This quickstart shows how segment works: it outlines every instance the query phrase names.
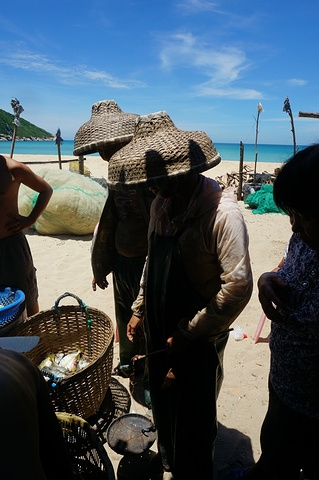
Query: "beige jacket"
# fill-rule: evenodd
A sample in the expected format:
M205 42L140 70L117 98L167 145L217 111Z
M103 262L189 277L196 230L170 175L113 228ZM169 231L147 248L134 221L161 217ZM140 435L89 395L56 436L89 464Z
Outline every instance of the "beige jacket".
M170 206L170 200L164 200L158 197L152 202L149 230L149 237L154 230L158 234L167 236L174 235L181 225L185 226L179 239L180 249L186 274L193 286L207 301L207 306L190 319L181 319L180 328L187 335L195 336L212 335L227 328L236 318L247 304L251 296L253 282L248 247L248 232L234 193L228 190L222 191L216 182L200 174L200 179L187 209L183 215L170 220L169 216ZM139 295L131 308L136 316L144 316L144 297L145 273L141 280L141 287Z

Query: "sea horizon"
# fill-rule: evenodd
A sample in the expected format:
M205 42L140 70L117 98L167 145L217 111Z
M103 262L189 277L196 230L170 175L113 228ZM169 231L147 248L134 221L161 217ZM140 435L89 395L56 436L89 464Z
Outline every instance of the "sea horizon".
M283 163L289 159L293 154L293 145L265 144L257 144L257 162ZM54 141L16 141L14 147L14 154L31 155L51 155L58 156L57 146ZM222 160L235 161L239 161L240 157L240 143L217 143L213 143L220 154ZM73 156L74 144L74 140L64 140L60 146L61 156ZM255 144L244 144L244 162L255 162ZM10 155L11 147L11 141L0 142L0 153L6 155ZM83 155L88 157L93 156L100 156L96 152L95 154ZM301 149L306 148L306 146L297 146Z

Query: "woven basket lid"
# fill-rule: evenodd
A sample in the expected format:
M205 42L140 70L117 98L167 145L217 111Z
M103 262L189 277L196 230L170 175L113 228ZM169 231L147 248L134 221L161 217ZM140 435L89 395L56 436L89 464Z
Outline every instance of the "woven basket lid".
M138 117L136 124L133 138L131 142L114 154L110 160L108 168L108 186L112 189L116 190L155 184L168 177L185 174L202 172L215 166L220 162L221 158L210 138L203 132L190 132L177 129L167 112L162 111Z
M74 139L74 149L73 154L77 156L99 152L103 159L108 160L116 151L124 146L132 139L135 125L135 121L138 116L137 114L124 113L114 100L103 100L93 104L91 117L89 121L83 124L76 133Z

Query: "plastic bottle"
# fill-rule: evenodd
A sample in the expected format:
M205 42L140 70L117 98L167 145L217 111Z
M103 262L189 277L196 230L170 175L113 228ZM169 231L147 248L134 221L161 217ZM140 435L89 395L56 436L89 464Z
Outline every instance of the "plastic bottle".
M232 330L231 334L237 342L238 341L248 337L245 335L243 329L239 326L235 326L233 332Z

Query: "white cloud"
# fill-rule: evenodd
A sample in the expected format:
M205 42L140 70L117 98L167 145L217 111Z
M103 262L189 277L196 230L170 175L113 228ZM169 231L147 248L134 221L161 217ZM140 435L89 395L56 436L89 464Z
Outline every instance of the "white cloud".
M66 66L55 63L49 59L45 55L34 53L27 51L20 51L0 57L0 64L6 65L16 69L20 69L41 74L48 74L52 75L62 83L71 85L76 84L90 83L95 82L101 85L105 85L111 87L125 89L136 88L146 86L143 82L132 80L121 80L102 70L89 69L86 65L82 65Z
M204 0L185 0L179 3L176 5L187 10L196 11L214 11L218 10L219 6L218 3Z
M307 81L302 79L292 78L294 79L289 79L287 83L292 86L304 86L309 82Z
M255 90L236 87L231 86L233 83L239 81L242 73L250 67L250 64L246 57L245 52L241 49L231 46L215 48L202 42L190 33L173 35L170 39L164 39L164 46L160 55L163 67L169 69L186 68L192 70L193 73L199 73L209 78L209 81L199 86L198 95L211 95L225 97L250 99L263 98L263 95Z
M185 34L177 34L172 36L170 40L165 42L165 45L160 55L163 67L172 69L178 67L192 68L195 67L205 74L211 77L214 81L222 84L231 82L238 78L239 72L249 67L249 65L244 52L236 47L224 47L217 49L202 43L190 33Z
M231 98L239 100L258 100L264 97L263 96L262 93L258 91L253 89L233 88L217 88L203 85L198 88L197 96L209 96L224 97Z

